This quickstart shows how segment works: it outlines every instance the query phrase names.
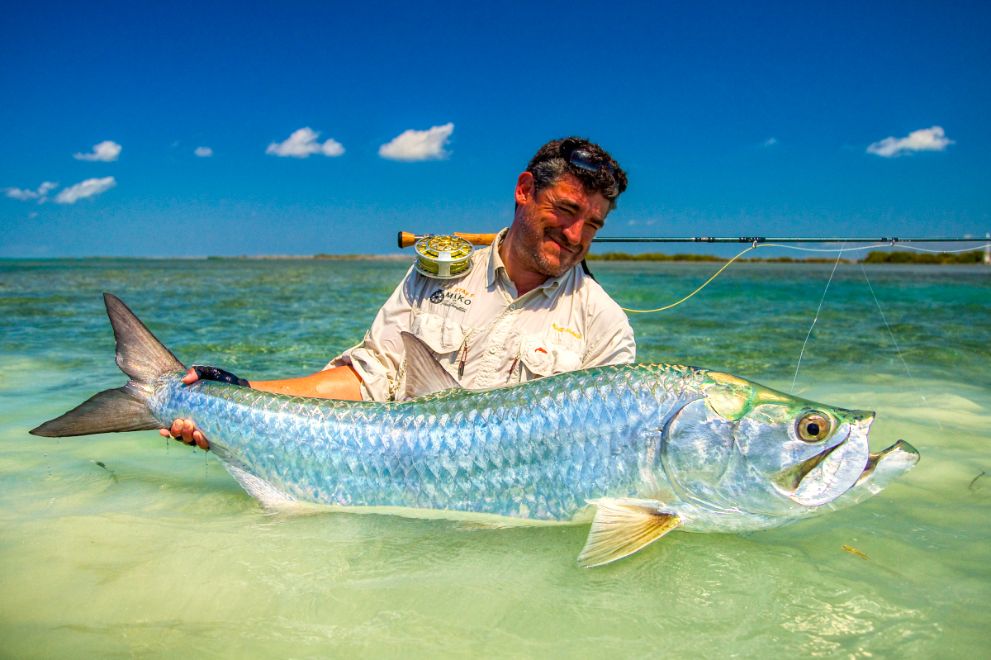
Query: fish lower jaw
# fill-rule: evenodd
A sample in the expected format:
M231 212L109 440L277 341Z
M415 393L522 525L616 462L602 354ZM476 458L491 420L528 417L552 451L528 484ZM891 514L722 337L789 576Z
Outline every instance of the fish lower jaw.
M896 443L876 453L870 453L865 467L855 486L859 486L873 477L882 463L886 466L883 471L901 468L901 472L907 471L916 465L920 458L919 452L910 444L900 438Z
M795 518L745 512L731 514L714 514L691 515L688 519L682 518L682 525L678 528L683 531L697 533L725 533L729 534L759 531L779 527L794 522Z
M682 502L672 505L659 507L660 512L676 515L681 519L679 530L700 533L732 533L756 531L773 528L791 522L793 518L772 513L754 512L738 508L719 508L698 503Z

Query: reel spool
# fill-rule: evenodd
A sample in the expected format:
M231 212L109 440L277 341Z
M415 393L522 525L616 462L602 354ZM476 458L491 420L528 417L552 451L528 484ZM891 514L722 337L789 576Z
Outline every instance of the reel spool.
M460 277L468 273L472 267L471 256L474 249L472 244L463 238L453 235L428 235L416 241L414 248L416 255L415 269L424 276L436 279L451 279Z

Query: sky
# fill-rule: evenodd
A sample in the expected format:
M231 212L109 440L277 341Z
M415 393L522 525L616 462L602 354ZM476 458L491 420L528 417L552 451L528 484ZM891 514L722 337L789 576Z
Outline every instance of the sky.
M991 229L991 4L984 2L530 2L32 3L4 1L0 23L0 257L175 256L396 252L395 232L494 231L511 223L515 178L542 142L567 135L584 135L608 149L629 174L630 185L600 236L790 235L795 236L982 236Z

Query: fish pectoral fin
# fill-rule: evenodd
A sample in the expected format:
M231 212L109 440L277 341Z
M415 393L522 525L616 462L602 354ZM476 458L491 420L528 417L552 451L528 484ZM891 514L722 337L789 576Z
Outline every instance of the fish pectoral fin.
M400 400L408 400L436 392L461 387L459 383L444 368L436 359L428 346L416 336L404 330L401 334L405 350L406 371L405 386L402 396Z
M626 498L602 498L588 502L596 506L596 511L586 543L578 558L579 564L587 568L599 566L615 561L634 553L676 528L680 523L680 518L675 514L663 512L658 501Z

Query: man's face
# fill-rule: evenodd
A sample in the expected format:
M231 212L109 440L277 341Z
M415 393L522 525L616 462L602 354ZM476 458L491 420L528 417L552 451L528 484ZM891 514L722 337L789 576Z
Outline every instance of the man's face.
M566 173L549 187L535 193L532 174L524 172L519 177L516 189L516 201L518 205L513 228L518 229L522 247L528 262L527 267L544 275L555 277L562 275L584 258L597 231L603 226L610 207L609 202L598 192L588 193L577 178Z

